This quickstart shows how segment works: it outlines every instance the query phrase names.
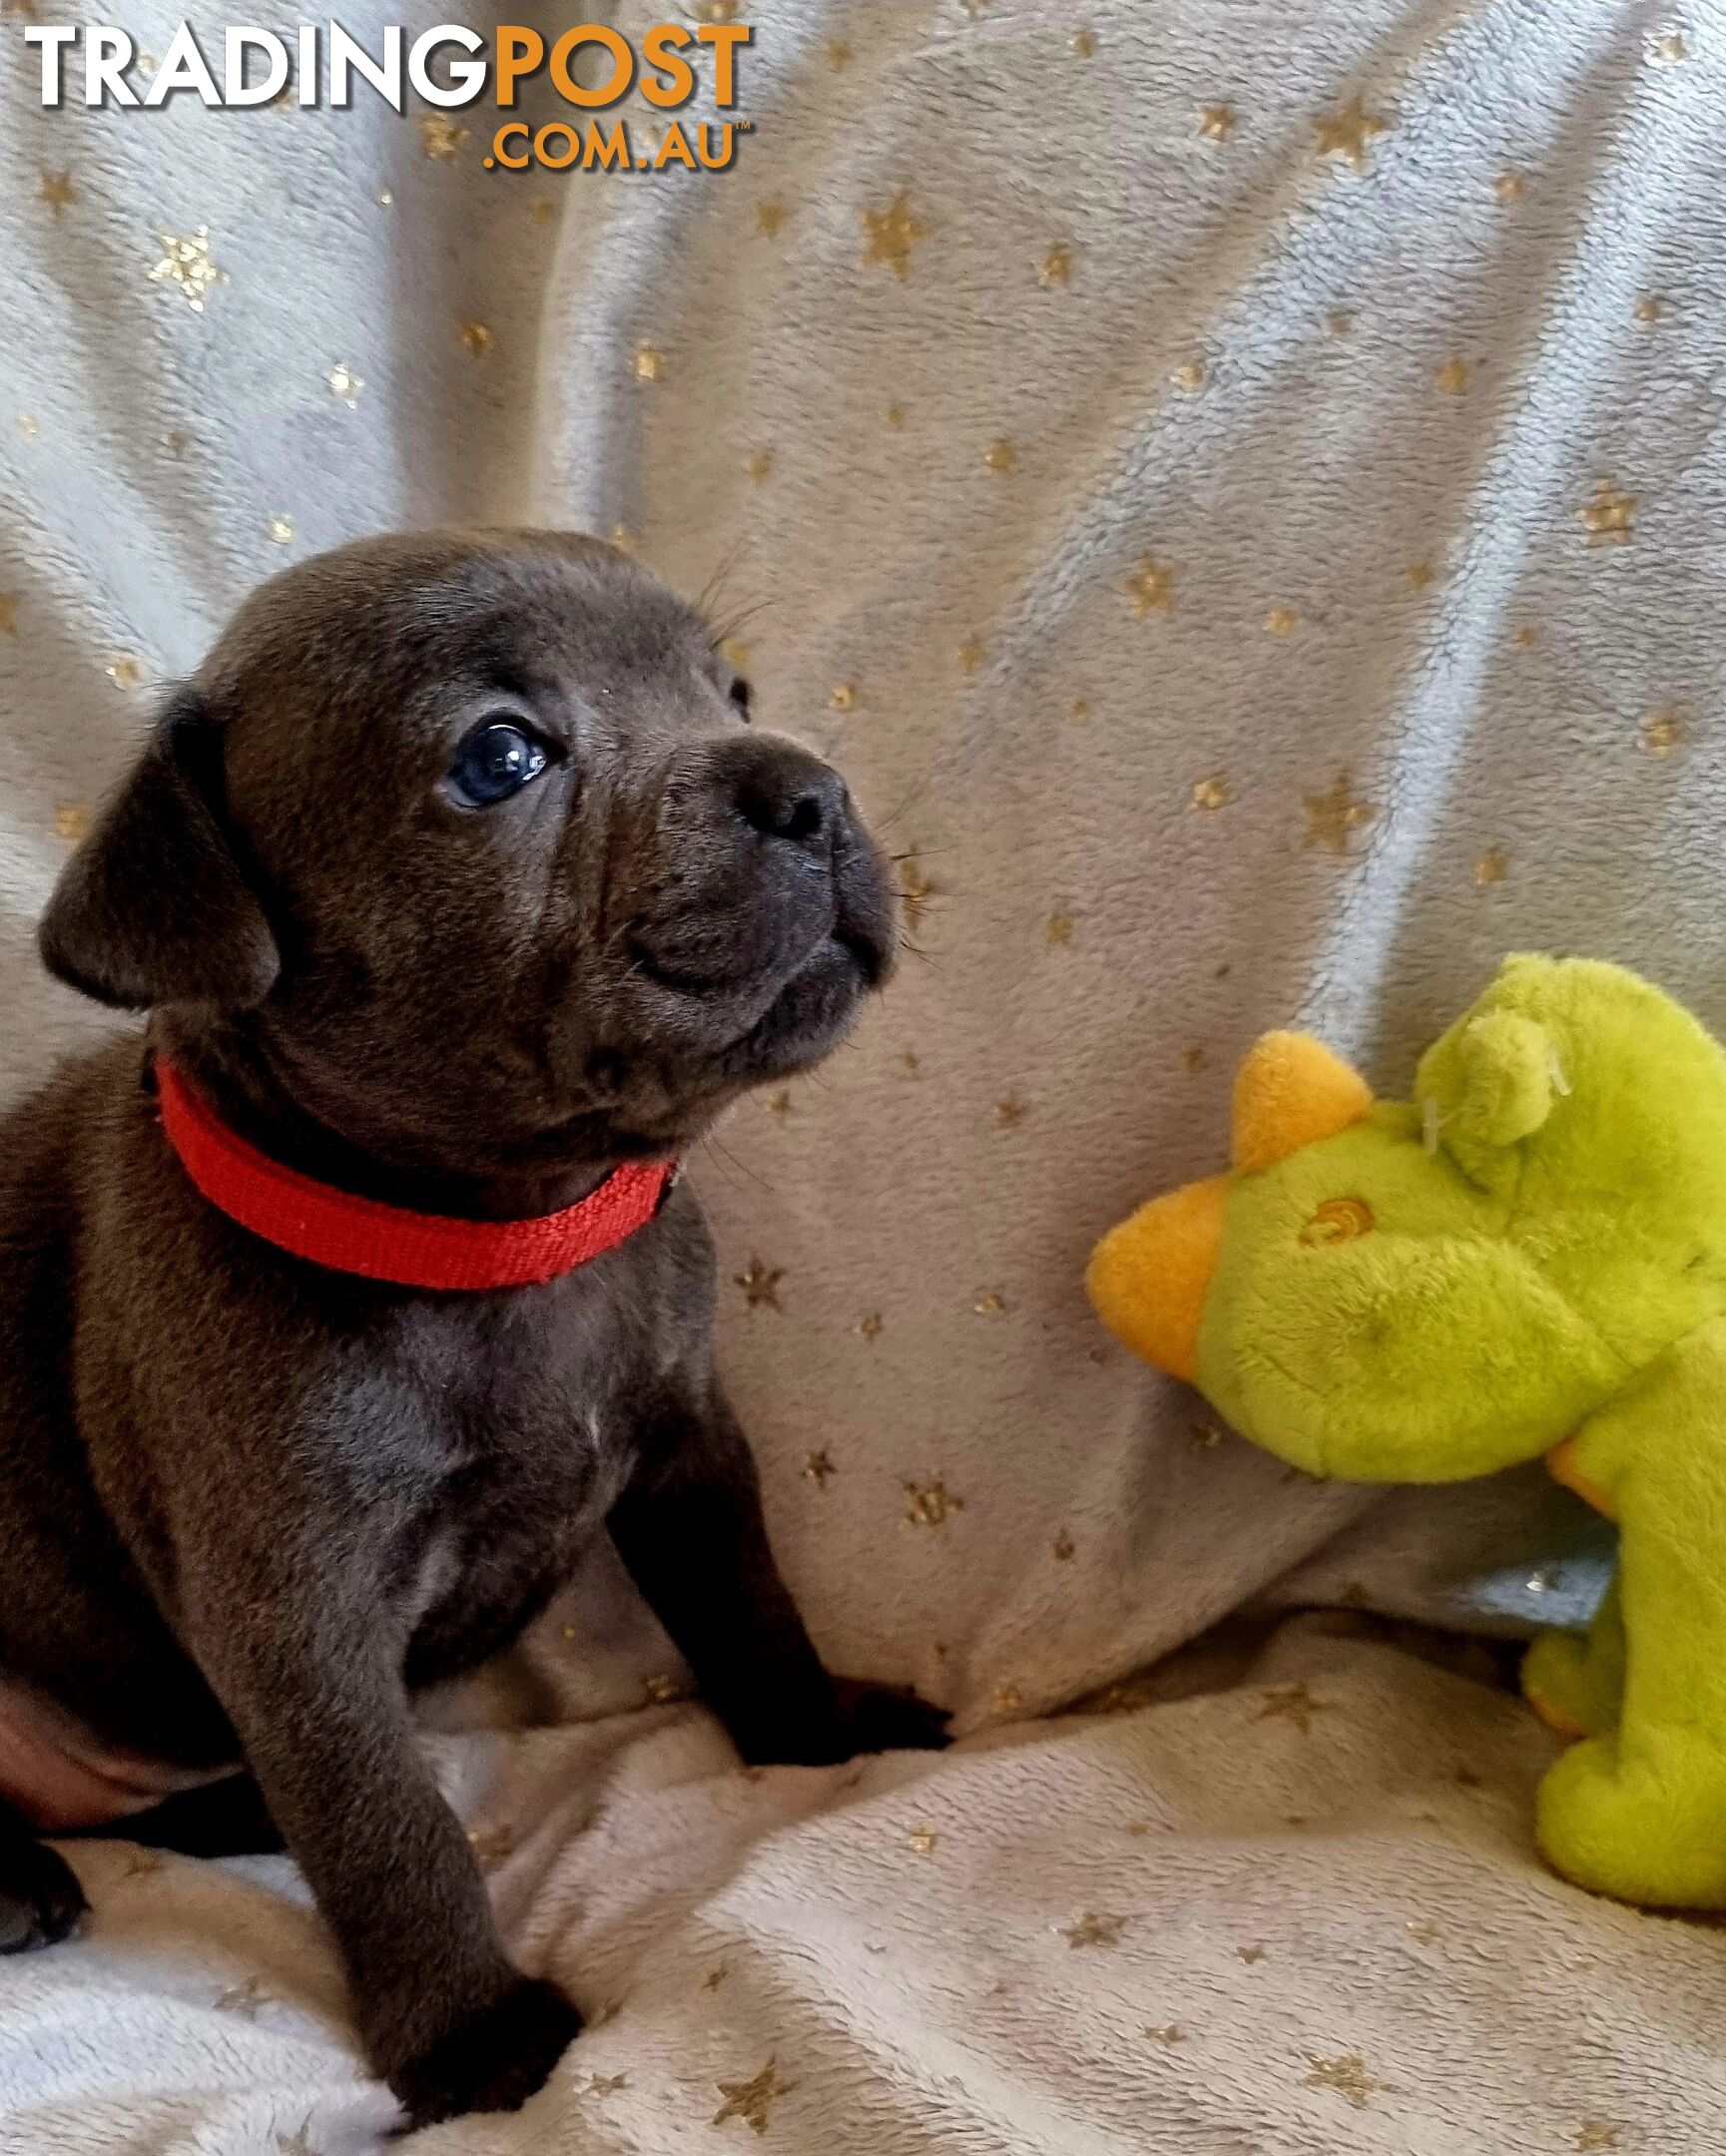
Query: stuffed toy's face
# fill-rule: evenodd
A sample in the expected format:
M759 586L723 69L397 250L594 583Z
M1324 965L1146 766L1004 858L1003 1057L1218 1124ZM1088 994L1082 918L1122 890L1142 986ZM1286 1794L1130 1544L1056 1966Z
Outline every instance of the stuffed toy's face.
M1236 1081L1232 1173L1155 1199L1098 1245L1086 1283L1104 1323L1151 1361L1198 1386L1243 1434L1309 1472L1352 1479L1423 1482L1466 1478L1534 1457L1555 1445L1726 1295L1726 1169L1698 1139L1726 1110L1726 1065L1701 1028L1655 991L1605 965L1519 958L1423 1060L1416 1104L1376 1102L1362 1080L1315 1041L1292 1033L1265 1036Z

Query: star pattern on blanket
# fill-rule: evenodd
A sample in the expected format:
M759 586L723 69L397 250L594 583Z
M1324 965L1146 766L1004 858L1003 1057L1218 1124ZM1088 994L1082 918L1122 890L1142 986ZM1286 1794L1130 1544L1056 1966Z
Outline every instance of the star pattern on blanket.
M255 2020L264 2006L275 2002L256 1975L249 1975L243 1979L227 1986L216 1995L213 2004L219 2010L244 2019Z
M710 2122L716 2127L734 2119L741 2120L758 2135L766 2135L773 2105L794 2090L798 2084L783 2081L779 2076L776 2059L770 2056L763 2068L750 2080L715 2083L724 2101Z
M1096 1946L1111 1947L1118 1944L1127 1919L1124 1915L1086 1910L1070 1925L1062 1929L1061 1934L1072 1949Z
M90 821L89 809L85 804L68 800L55 806L54 826L56 835L70 844L77 844L87 835Z
M1281 1719L1290 1721L1301 1734L1308 1734L1314 1715L1331 1710L1331 1703L1314 1698L1307 1683L1300 1682L1284 1687L1272 1687L1262 1694L1260 1708L1252 1720L1261 1721Z
M47 205L57 220L63 210L73 206L78 200L70 170L44 170L40 173L37 199Z
M1358 172L1366 165L1369 143L1389 130L1389 122L1365 109L1361 98L1358 94L1341 112L1319 118L1314 123L1317 153L1321 158L1341 157Z
M746 1310L767 1309L777 1312L783 1310L778 1298L779 1283L785 1278L785 1268L770 1268L758 1257L753 1257L746 1269L734 1277L735 1284L743 1291Z
M1665 759L1685 741L1687 729L1676 709L1669 704L1647 714L1642 721L1639 734L1641 746L1658 759Z
M1584 2156L1597 2156L1597 2152L1619 2150L1623 2145L1621 2128L1598 2120L1586 2120L1577 2130L1573 2137L1573 2147Z
M1132 618L1141 621L1153 612L1172 613L1174 608L1174 568L1147 555L1126 579L1122 588L1129 601Z
M1359 2051L1331 2057L1307 2053L1310 2070L1299 2085L1306 2088L1331 2090L1340 2095L1354 2108L1361 2110L1369 2108L1373 2095L1383 2093L1395 2093L1393 2085L1377 2080L1369 2070Z
M1225 103L1201 107L1196 133L1203 139L1218 144L1226 143L1234 129L1237 117L1233 106Z
M903 1515L903 1523L935 1529L944 1528L950 1515L964 1508L964 1499L947 1488L941 1476L937 1475L924 1484L906 1480L901 1484L909 1507Z
M1578 511L1586 530L1590 547L1611 543L1628 544L1633 536L1633 513L1638 505L1638 497L1619 492L1610 481L1602 480L1597 487L1594 500Z
M446 161L453 158L468 135L468 130L452 120L447 113L437 112L419 117L417 124L424 156L429 160Z
M158 236L163 253L148 273L150 281L171 285L181 292L193 312L203 314L206 299L217 283L227 281L226 273L216 264L212 256L209 227L199 226L190 235L178 236L164 233Z
M1322 794L1303 794L1303 804L1307 818L1307 828L1303 841L1304 849L1323 848L1340 857L1350 857L1352 834L1373 821L1377 812L1372 806L1355 795L1350 775L1343 771L1328 791Z
M928 238L931 228L910 210L908 191L900 190L885 211L863 210L861 216L865 242L862 260L863 268L885 266L900 282L908 278L911 251Z

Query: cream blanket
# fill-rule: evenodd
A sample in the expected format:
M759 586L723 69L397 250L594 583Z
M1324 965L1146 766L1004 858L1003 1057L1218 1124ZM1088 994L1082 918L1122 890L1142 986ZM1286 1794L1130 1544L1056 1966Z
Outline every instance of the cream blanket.
M603 1561L482 1703L496 1733L435 1739L518 1949L602 2019L519 2119L441 2128L426 2150L783 2150L1692 2151L1726 2140L1726 1955L1711 1928L1598 1905L1541 1874L1528 1847L1529 1789L1550 1747L1503 1691L1371 1638L1306 1627L1181 1699L1127 1689L1105 1720L1030 1720L1123 1679L1237 1609L1322 1600L1503 1631L1588 1606L1599 1542L1538 1479L1396 1501L1292 1479L1098 1338L1077 1283L1093 1235L1145 1193L1217 1160L1233 1061L1262 1026L1307 1021L1392 1085L1507 946L1581 949L1635 963L1719 1024L1720 660L1726 18L1716 0L1335 0L1301 9L1188 0L761 0L739 108L756 123L727 174L487 174L488 111L41 111L16 0L3 21L1 535L0 1048L15 1086L99 1022L37 977L28 926L94 797L240 592L289 556L386 524L539 518L613 532L716 608L763 716L838 755L899 859L916 955L828 1073L739 1111L697 1165L725 1253L727 1369L763 1457L776 1541L835 1665L914 1682L955 1708L966 1742L946 1760L740 1778L701 1709L639 1703L680 1681L664 1645ZM391 2114L350 2053L333 1966L286 1862L155 1868L117 1843L77 1853L97 1913L83 1942L0 1969L0 2148L25 2152L371 2150ZM128 23L160 55L175 18L140 4ZM387 9L341 17L371 45Z

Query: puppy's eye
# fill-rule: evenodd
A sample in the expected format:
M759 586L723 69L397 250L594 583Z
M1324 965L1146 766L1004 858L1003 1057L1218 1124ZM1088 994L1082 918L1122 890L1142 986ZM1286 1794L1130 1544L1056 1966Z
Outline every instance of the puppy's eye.
M747 721L751 711L752 693L750 683L744 678L740 677L733 681L730 691L730 699Z
M543 772L549 762L545 745L518 724L501 721L486 721L473 728L461 742L446 778L448 793L461 806L475 808L493 806L519 791Z

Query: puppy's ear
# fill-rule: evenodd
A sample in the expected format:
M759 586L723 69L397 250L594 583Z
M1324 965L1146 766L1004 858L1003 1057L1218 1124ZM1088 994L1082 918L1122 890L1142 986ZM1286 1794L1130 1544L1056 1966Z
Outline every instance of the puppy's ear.
M223 826L222 730L202 698L188 691L168 706L139 765L64 869L39 929L39 950L50 972L100 1001L132 1009L167 1003L196 1003L229 1010L252 1008L267 996L281 970L277 943Z

